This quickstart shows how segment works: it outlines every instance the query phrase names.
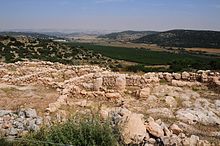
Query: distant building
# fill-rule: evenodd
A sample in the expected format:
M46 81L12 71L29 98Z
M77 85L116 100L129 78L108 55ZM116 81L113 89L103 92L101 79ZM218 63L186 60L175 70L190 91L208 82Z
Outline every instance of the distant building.
M63 39L56 39L52 41L59 42L67 42L67 40Z

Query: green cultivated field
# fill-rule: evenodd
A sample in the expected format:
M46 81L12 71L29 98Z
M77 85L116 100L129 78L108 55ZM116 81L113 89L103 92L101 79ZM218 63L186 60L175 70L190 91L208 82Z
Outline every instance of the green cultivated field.
M218 63L220 63L220 59L215 57L194 54L184 53L173 53L165 52L151 51L146 49L136 48L125 48L121 47L103 46L93 44L83 43L78 43L73 42L69 43L70 46L79 47L86 49L92 50L97 53L99 53L105 56L107 56L114 59L124 60L138 63L146 65L163 65L172 64L172 62L178 62L185 61L190 62L196 64L207 64L211 62Z

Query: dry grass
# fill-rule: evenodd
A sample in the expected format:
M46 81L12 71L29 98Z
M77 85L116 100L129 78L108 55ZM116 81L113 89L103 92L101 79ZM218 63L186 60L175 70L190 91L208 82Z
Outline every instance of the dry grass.
M55 102L58 96L58 94L56 90L54 89L41 86L11 86L6 84L4 88L2 84L0 90L0 107L3 109L7 109L16 110L17 108L24 107L28 107L35 108L39 111L37 112L43 113L46 108L48 107L49 103L54 102Z
M219 53L220 55L220 48L212 49L214 48L187 48L184 50L191 51L200 51L204 52L202 51L213 54Z

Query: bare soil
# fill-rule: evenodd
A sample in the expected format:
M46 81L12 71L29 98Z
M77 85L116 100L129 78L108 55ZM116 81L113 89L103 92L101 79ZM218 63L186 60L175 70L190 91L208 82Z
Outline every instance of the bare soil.
M0 105L1 109L6 109L15 110L22 107L26 108L26 107L38 109L37 110L41 115L47 107L48 107L49 103L55 102L58 96L58 94L56 90L51 88L40 86L36 86L30 85L32 86L27 85L23 86L18 86L6 84L0 84Z

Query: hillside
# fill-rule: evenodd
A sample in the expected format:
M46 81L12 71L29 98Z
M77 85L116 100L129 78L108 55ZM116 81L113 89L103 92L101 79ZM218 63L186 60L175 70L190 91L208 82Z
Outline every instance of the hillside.
M103 56L102 55L97 53L95 54L91 51L85 50L81 48L75 47L70 47L66 45L61 43L55 42L49 39L42 39L24 36L17 37L1 36L0 37L0 61L7 62L13 62L25 60L33 60L37 59L38 60L42 60L54 62L59 62L67 64L99 64L107 66L106 64L110 62L113 63L113 60Z
M33 38L46 39L57 39L59 38L55 35L49 35L41 33L31 32L8 32L4 31L6 32L0 32L0 35L3 36L8 36L15 37L24 36Z
M175 47L185 47L189 48L193 47L212 48L220 48L220 32L216 31L205 31L187 30L173 30L169 31L161 32L160 33L148 35L138 39L137 39L132 42L139 43L156 44L160 46Z
M137 39L147 35L154 34L158 33L154 31L124 31L122 32L117 32L104 35L99 36L99 38L105 38L121 41L129 41Z

